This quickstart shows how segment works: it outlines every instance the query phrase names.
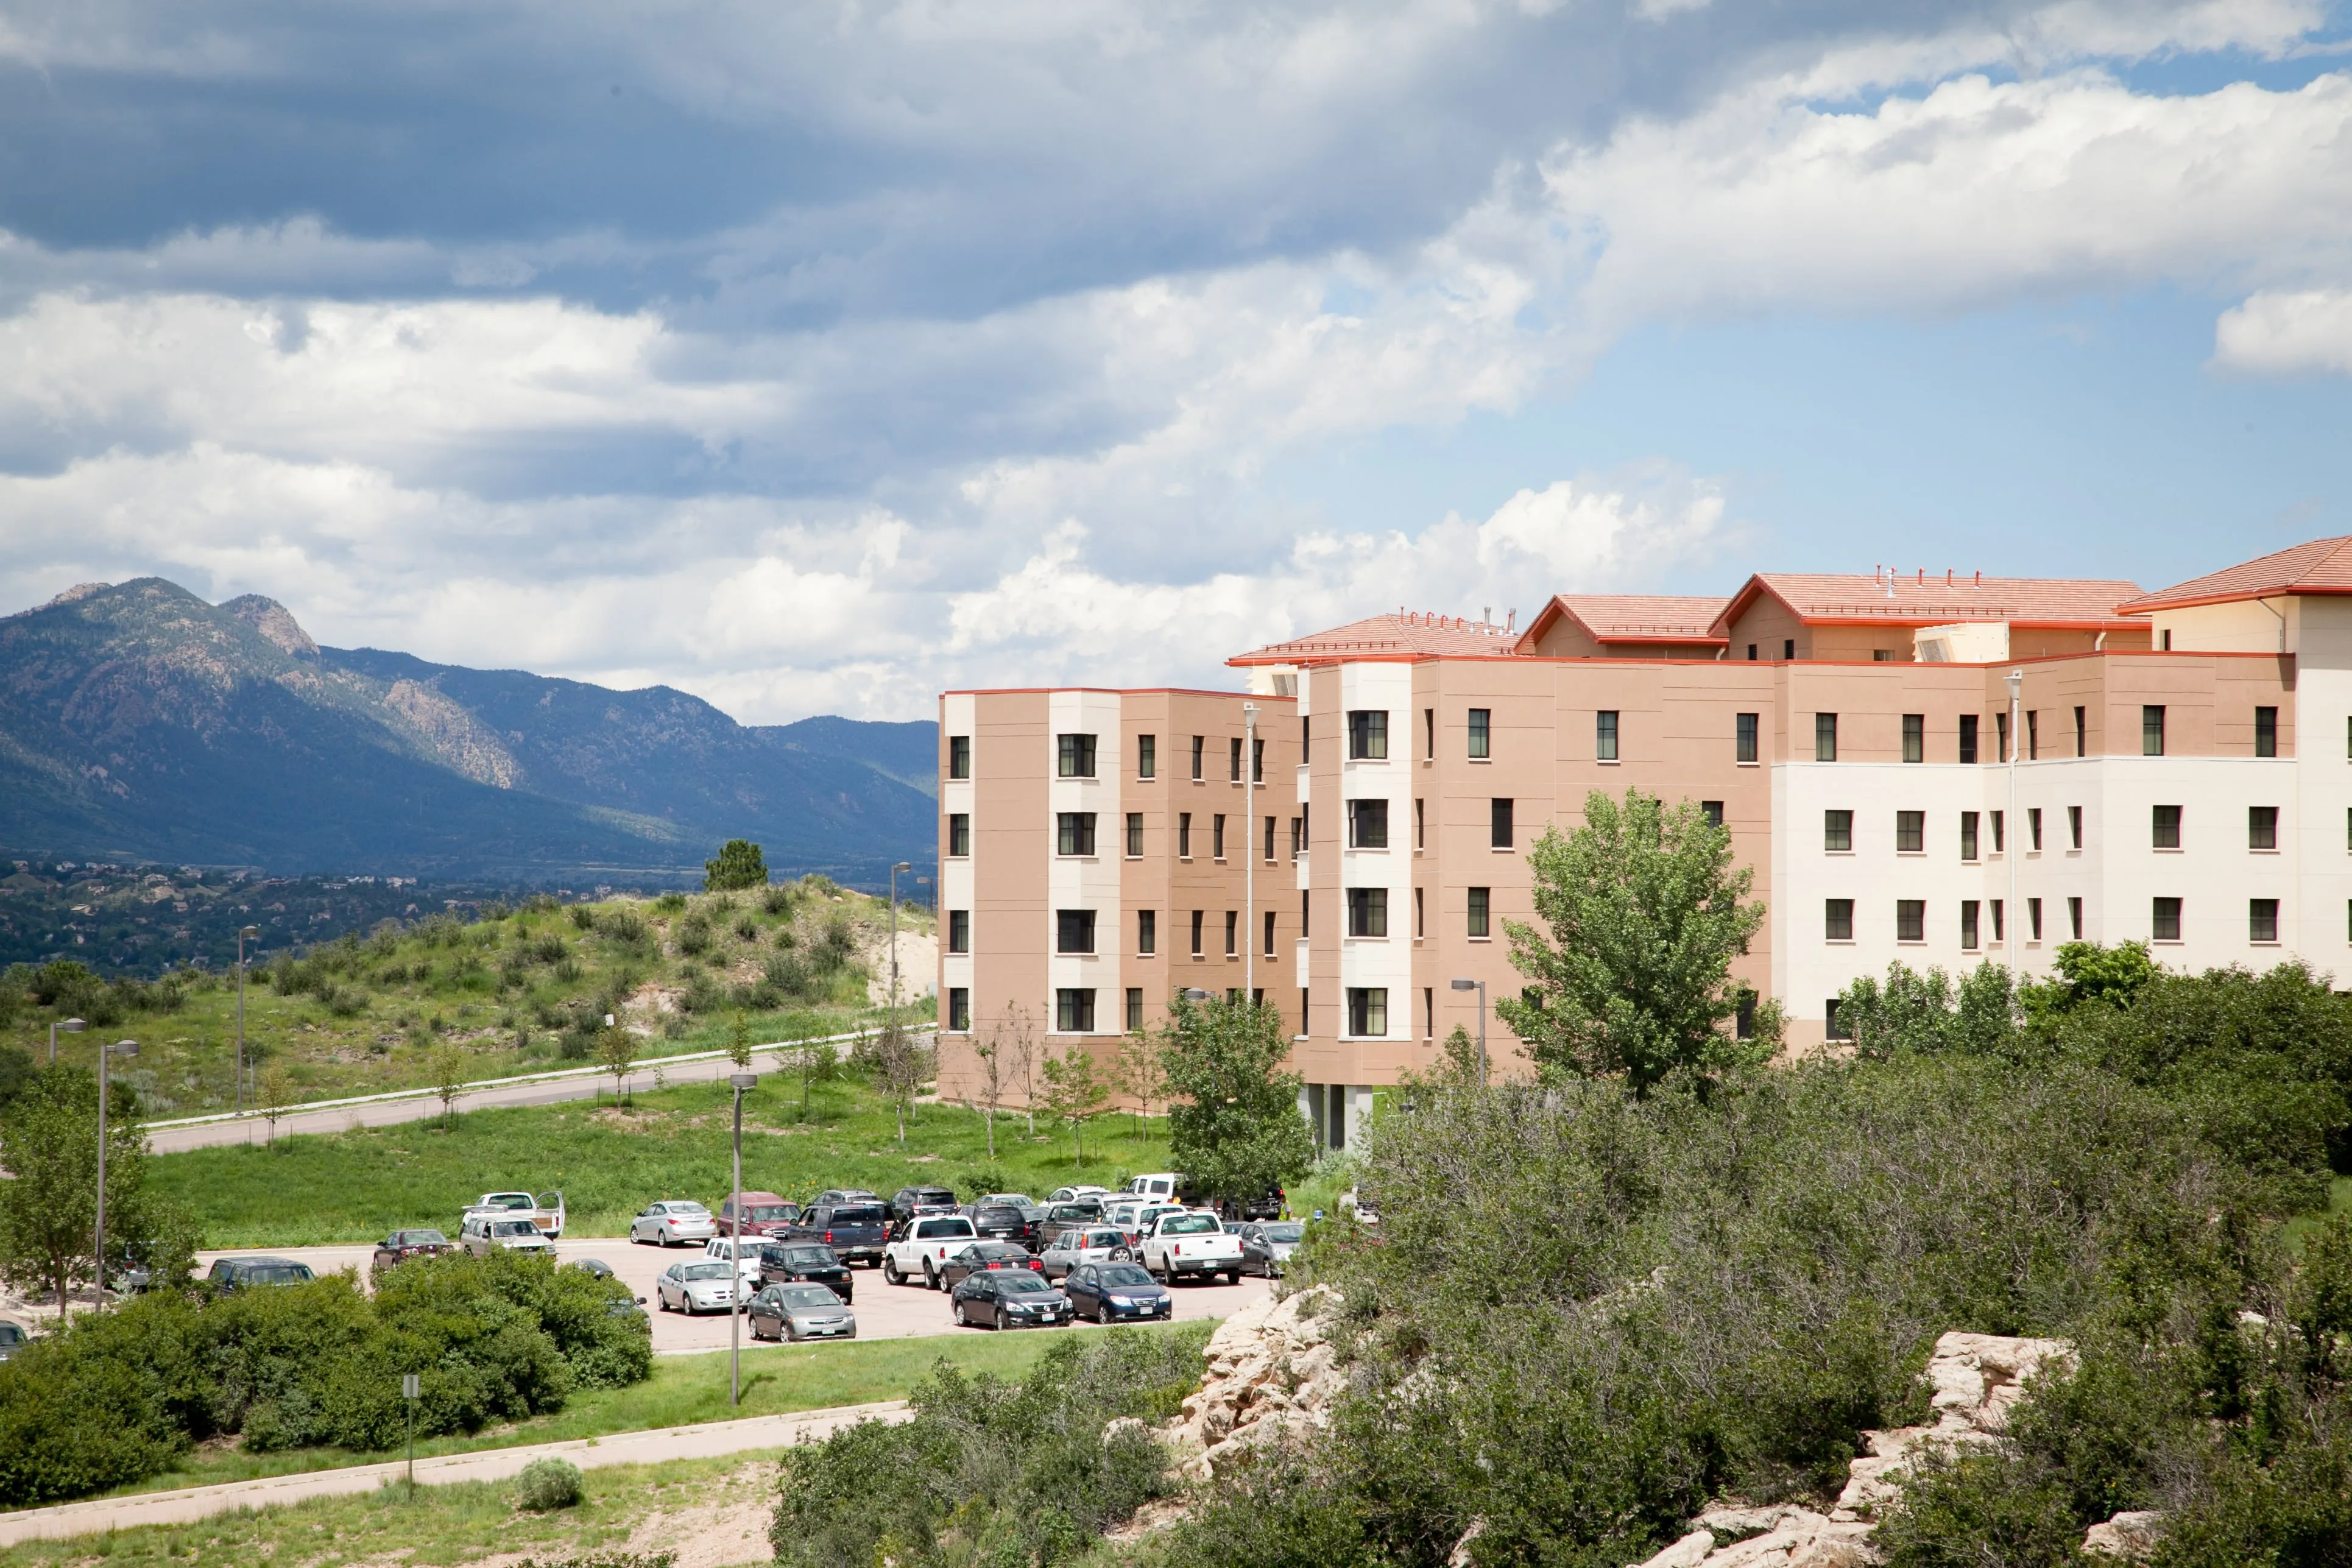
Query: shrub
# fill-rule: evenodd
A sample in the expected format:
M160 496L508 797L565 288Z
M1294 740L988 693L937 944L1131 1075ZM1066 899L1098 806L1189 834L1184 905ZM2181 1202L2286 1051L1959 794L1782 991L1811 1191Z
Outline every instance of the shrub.
M761 903L766 912L772 916L782 916L790 913L793 901L793 889L787 885L778 884L766 888L761 896Z
M445 911L428 916L418 922L413 933L426 948L456 947L461 943L465 936L464 925L455 915Z
M583 1500L583 1492L582 1471L568 1461L553 1457L542 1457L528 1463L517 1478L517 1506L528 1510L543 1511L573 1506Z
M737 939L748 942L758 940L761 928L756 919L747 911L736 920L732 928Z
M710 944L710 925L706 916L698 911L687 916L679 921L676 930L676 944L682 953L697 957L707 951Z
M672 891L661 894L655 901L655 907L665 915L675 915L686 908L688 900L683 893Z
M633 910L624 908L608 911L597 921L597 930L614 942L632 946L641 944L648 939L648 929L642 917Z
M574 928L583 932L593 931L596 925L596 913L593 907L583 905L572 905L569 910L569 917Z

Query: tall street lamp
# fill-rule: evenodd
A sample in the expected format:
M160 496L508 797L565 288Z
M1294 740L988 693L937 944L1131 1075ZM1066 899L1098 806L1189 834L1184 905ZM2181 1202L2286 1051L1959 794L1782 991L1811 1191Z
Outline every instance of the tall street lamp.
M1482 1088L1486 1085L1488 1078L1486 1035L1486 984L1482 980L1456 978L1450 981L1450 989L1458 992L1475 990L1478 994L1478 1038L1480 1083Z
M48 1047L48 1064L54 1066L57 1059L57 1037L59 1032L73 1033L82 1032L86 1027L85 1021L78 1017L53 1021L49 1026Z
M245 1108L246 1058L245 1052L245 987L246 971L245 942L249 939L257 940L260 934L257 926L247 925L237 931L236 1068L236 1109L240 1115Z
M110 1076L108 1058L114 1056L136 1057L140 1048L135 1041L125 1039L101 1049L99 1061L100 1096L96 1210L96 1236L97 1281L100 1310L104 1306L106 1287L104 1264L108 1098Z
M740 1405L740 1329L744 1295L741 1255L745 1243L740 1160L741 1110L743 1094L757 1085L757 1076L747 1072L731 1074L729 1080L733 1091L733 1135L730 1214L733 1221L730 1265L735 1272L730 1289L730 1407Z

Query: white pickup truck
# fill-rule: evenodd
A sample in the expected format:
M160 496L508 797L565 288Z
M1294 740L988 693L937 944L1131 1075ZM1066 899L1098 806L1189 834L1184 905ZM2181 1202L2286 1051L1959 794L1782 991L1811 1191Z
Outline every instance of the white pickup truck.
M946 1258L979 1238L971 1218L959 1215L946 1215L917 1216L898 1238L885 1244L882 1268L886 1281L894 1286L907 1283L910 1277L920 1272L927 1289L940 1289L940 1270Z
M528 1219L550 1241L562 1238L566 1216L563 1193L557 1191L535 1195L526 1192L496 1192L484 1194L478 1201L465 1206L460 1221L478 1215L511 1219Z
M1181 1275L1223 1274L1229 1283L1239 1283L1243 1257L1239 1237L1225 1231L1219 1217L1202 1210L1170 1210L1160 1215L1141 1242L1140 1258L1144 1267L1171 1287Z

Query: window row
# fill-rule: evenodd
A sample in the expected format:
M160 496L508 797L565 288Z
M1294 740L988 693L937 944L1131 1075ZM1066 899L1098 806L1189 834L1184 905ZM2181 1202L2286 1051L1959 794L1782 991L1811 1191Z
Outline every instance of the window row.
M2142 755L2167 755L2167 706L2142 705L2141 726ZM1902 762L1919 764L1927 760L1927 721L1925 714L1902 714ZM2255 756L2273 759L2277 755L2278 708L2258 705L2253 710ZM1961 764L1976 764L1980 761L1980 716L1964 713L1958 718L1955 757ZM1816 711L1814 728L1815 761L1828 763L1838 761L1839 714ZM2011 714L1995 711L1993 745L1982 760L2003 764L2011 760ZM2042 729L2040 710L2025 710L2022 760L2040 761ZM2072 710L2074 757L2087 756L2086 708L2078 705ZM1743 724L1741 761L1751 761ZM2352 749L2352 726L2347 727L2347 747Z
M1064 987L1055 989L1053 1032L1084 1034L1097 1033L1097 987ZM946 1028L949 1033L970 1034L972 1030L970 987L949 987L946 1003ZM1131 1034L1144 1029L1144 990L1140 987L1129 987L1124 990L1123 1029ZM1265 989L1257 988L1250 994L1255 1004L1265 1005ZM1239 1001L1240 987L1227 989L1227 1001ZM1306 992L1301 991L1301 1018L1306 1017Z
M1986 813L1966 811L1957 814L1959 859L1973 862L1980 858L1979 821L1989 826L1991 850L2004 852L2004 812L1995 810ZM2247 807L2247 847L2257 852L2278 849L2279 808L2273 806ZM1927 812L1898 809L1895 814L1895 840L1897 854L1927 853ZM2159 849L2180 849L2184 810L2178 805L2158 805L2152 807L2151 847ZM1824 811L1823 848L1828 853L1851 853L1853 848L1853 810L1832 807ZM2065 812L2069 848L2084 848L2084 812L2081 806L2067 806ZM2027 810L2028 848L2039 852L2043 847L2043 809L2035 806ZM2347 848L2352 848L2352 809L2347 809Z
M2003 900L1958 901L1958 931L1960 949L1972 952L1980 946L1983 931L1979 911L1989 915L1991 941L2005 941ZM1927 942L1927 902L1922 900L1896 900L1894 904L1895 941L1905 943ZM2158 896L2152 900L2150 932L2154 942L2181 942L2183 900ZM2248 901L2248 941L2258 943L2278 942L2278 899L2254 899ZM1855 900L1828 899L1824 908L1824 940L1836 943L1855 941ZM2064 900L2069 940L2081 941L2084 936L2084 900L2078 896ZM2043 940L2043 900L2035 897L2025 900L2028 940Z
M1055 768L1056 777L1090 779L1097 776L1098 735L1087 732L1066 732L1056 734ZM971 737L965 735L948 736L948 777L951 780L969 780L972 775ZM1134 738L1137 778L1149 781L1157 778L1157 735L1146 732ZM1190 737L1190 769L1192 781L1206 780L1210 737L1195 735ZM1242 782L1245 742L1243 737L1226 737L1225 772L1230 783ZM1264 783L1265 740L1256 737L1247 742L1251 781Z

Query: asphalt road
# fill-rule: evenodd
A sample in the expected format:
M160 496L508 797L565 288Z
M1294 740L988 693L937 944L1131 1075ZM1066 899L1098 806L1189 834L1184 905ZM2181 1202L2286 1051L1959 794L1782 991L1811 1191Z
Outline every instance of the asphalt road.
M593 1257L604 1261L646 1303L653 1323L654 1348L656 1354L686 1354L726 1350L730 1326L725 1313L693 1318L656 1310L654 1285L656 1276L669 1265L699 1256L695 1249L634 1245L623 1238L566 1238L556 1245L560 1261ZM954 1328L946 1294L926 1289L918 1282L899 1287L887 1286L878 1269L855 1270L852 1308L860 1339L899 1338L992 1331ZM1177 1321L1221 1318L1265 1298L1272 1288L1267 1280L1247 1277L1239 1284L1181 1282L1173 1289ZM217 1256L266 1256L297 1258L322 1274L352 1267L365 1282L373 1247L357 1245L200 1253L199 1273ZM748 1322L744 1326L743 1343L751 1345Z

